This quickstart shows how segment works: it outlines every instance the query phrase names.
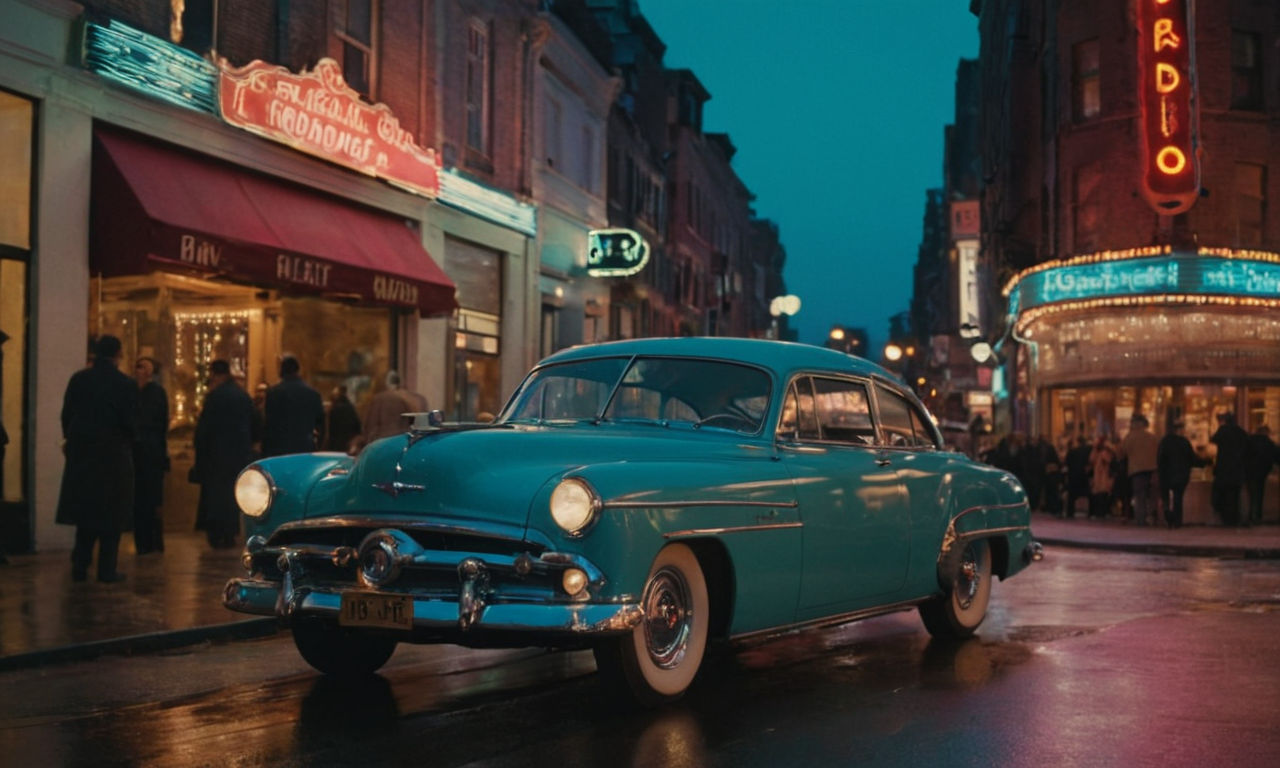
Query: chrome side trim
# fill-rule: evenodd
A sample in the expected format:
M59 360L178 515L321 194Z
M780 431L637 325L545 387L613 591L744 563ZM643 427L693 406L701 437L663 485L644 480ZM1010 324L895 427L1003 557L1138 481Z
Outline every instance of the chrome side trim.
M700 535L714 535L771 530L802 528L803 522L780 523L727 527L691 529L670 532L663 534L664 539Z
M1028 506L1026 501L1011 504L989 505L977 505L963 510L952 518L948 524L941 544L938 559L940 563L949 553L957 541L956 527L957 521L969 514L977 511L1009 509L1026 509ZM986 529L993 532L1000 532L1006 529ZM1015 530L1021 528L1029 528L1029 526L1021 526L1010 529ZM984 531L976 531L970 533L981 533Z
M779 502L759 501L713 500L690 500L688 501L659 501L655 502L629 501L608 501L603 503L604 509L655 508L715 507L757 507L780 508L798 508L798 502L794 501Z
M729 639L735 642L752 642L803 630L837 625L872 617L911 609L931 598L927 597L885 605L867 608L827 617L822 617L798 623L733 635Z

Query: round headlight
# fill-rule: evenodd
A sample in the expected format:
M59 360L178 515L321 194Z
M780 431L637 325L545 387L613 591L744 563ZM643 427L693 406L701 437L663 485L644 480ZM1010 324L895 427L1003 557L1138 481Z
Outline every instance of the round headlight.
M262 471L252 466L242 471L236 481L234 491L236 501L241 510L247 515L253 517L259 517L265 514L272 501L273 490L270 478Z
M551 515L556 524L571 535L581 533L593 520L601 505L599 497L587 482L579 478L566 478L560 482L551 495L550 504Z

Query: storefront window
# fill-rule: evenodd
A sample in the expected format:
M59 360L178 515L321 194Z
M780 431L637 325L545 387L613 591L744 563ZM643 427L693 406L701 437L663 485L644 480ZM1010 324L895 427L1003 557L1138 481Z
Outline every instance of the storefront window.
M30 511L27 506L25 482L27 433L26 402L26 373L28 304L27 283L30 246L33 134L35 110L31 101L0 90L0 549L23 552L31 546Z
M446 237L445 270L457 286L458 310L453 362L453 401L446 414L451 420L468 421L497 413L503 403L500 388L500 353L502 284L502 253L464 240Z
M218 281L165 273L153 274L92 280L90 337L109 332L122 338L126 361L145 355L158 361L158 381L168 393L171 415L169 441L172 469L166 480L163 512L167 528L188 530L194 522L197 488L186 482L187 471L194 461L193 433L205 392L209 364L216 359L227 359L237 382L259 401L267 386L277 383L279 358L287 352L299 359L304 380L320 392L327 405L336 386L347 386L349 397L361 414L376 388L394 364L394 310L356 306L317 298L285 298L275 292Z

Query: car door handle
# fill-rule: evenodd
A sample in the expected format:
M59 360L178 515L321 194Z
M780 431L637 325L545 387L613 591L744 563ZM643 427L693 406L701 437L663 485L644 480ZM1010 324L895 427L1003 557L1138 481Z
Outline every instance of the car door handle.
M881 456L875 459L876 465L882 467L890 465L892 462L891 458Z

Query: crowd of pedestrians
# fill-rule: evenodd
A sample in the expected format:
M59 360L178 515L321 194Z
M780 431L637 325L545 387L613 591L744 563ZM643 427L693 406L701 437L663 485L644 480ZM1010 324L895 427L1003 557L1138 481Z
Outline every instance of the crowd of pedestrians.
M1182 527L1184 498L1194 468L1212 466L1211 504L1215 515L1224 527L1256 524L1262 522L1266 477L1280 461L1280 447L1271 439L1269 427L1262 425L1251 435L1237 424L1233 413L1218 413L1218 429L1209 439L1217 448L1212 458L1203 450L1196 450L1185 435L1185 422L1173 419L1162 437L1156 437L1145 414L1134 414L1126 435L1117 442L1102 434L1092 441L1078 435L1059 447L1043 437L1032 438L1016 433L1006 435L979 458L1016 475L1026 490L1031 509L1073 519L1083 501L1088 518L1118 517L1140 526L1164 524L1171 528ZM1249 508L1242 514L1239 501L1244 489Z
M123 347L118 337L103 335L95 341L90 365L72 376L65 391L61 419L66 462L55 520L76 527L72 561L72 581L86 581L97 549L96 580L109 584L126 578L117 568L120 536L132 529L138 556L164 551L162 508L165 474L170 471L168 395L156 379L161 365L150 356L137 359L132 380L119 370ZM234 496L235 480L242 469L257 458L321 450L355 452L368 442L404 431L411 425L402 414L427 410L427 399L402 387L397 372L387 373L386 389L373 397L362 421L344 386L335 388L328 409L317 391L303 380L299 360L288 354L281 359L278 384L260 387L252 398L238 382L227 360L213 360L208 367L207 389L193 433L194 461L186 479L199 486L195 529L204 531L212 548L236 547L241 518Z

